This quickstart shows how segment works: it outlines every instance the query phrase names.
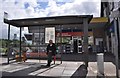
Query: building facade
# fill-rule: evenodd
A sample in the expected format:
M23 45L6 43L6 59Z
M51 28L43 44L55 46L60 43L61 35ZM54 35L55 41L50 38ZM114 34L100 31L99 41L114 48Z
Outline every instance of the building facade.
M119 59L120 57L120 48L119 50L120 46L120 0L116 1L118 2L110 1L112 2L101 2L101 17L108 17L109 19L109 21L108 26L107 24L105 31L106 29L106 35L105 33L106 37L107 51L113 53L115 56L117 51L119 55Z

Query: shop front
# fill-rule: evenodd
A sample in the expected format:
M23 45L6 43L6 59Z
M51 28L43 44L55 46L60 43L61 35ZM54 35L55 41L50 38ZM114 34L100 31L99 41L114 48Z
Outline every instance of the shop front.
M63 32L61 33L62 37L62 43L63 49L63 53L83 53L83 47L82 49L83 43L83 32L79 32L81 31L77 32ZM89 31L88 36L89 34L88 40L88 44L90 48L90 44L92 47L93 43L93 32L91 31ZM60 42L60 36L59 38L60 33L58 32L56 32L56 44L59 44Z

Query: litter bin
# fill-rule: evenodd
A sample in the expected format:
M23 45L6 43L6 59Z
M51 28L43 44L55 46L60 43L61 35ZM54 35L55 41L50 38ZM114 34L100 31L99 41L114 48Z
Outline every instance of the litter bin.
M104 76L104 50L103 43L104 42L100 41L98 46L97 49L98 47L97 58L97 64L98 72L98 76Z
M104 76L104 54L102 53L97 53L97 71L98 69L97 73L98 71L98 76Z

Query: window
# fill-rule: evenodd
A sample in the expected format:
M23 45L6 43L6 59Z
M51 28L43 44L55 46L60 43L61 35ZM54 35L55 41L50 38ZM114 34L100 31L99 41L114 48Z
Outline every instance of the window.
M110 11L112 11L114 8L114 2L109 2Z

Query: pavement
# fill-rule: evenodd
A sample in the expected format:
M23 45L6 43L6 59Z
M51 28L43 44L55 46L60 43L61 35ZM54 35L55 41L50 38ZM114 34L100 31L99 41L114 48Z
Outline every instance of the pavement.
M98 71L97 62L93 59L96 59L94 54L89 57L90 59L88 64L88 68L85 68L84 62L81 60L82 56L79 58L79 57L80 55L75 55L75 57L72 56L72 59L73 58L77 60L77 61L71 59L70 57L71 55L68 54L68 56L67 54L65 59L64 57L62 64L61 63L58 59L54 65L52 61L52 65L50 67L46 67L47 62L46 60L30 59L29 59L25 62L15 62L8 64L6 64L7 60L7 58L0 58L1 61L2 59L2 66L1 64L0 69L2 69L2 78L11 78L9 77L13 78L17 76L18 77L26 77L24 78L29 77L27 78L33 77L31 78L35 77L39 77L50 78L48 77L54 78L52 77L61 78L65 78L63 77L72 78L97 78L98 76ZM110 55L105 55L104 70L104 78L116 78L116 68L114 62L114 57ZM70 59L66 59L69 57ZM77 59L81 59L79 60Z

